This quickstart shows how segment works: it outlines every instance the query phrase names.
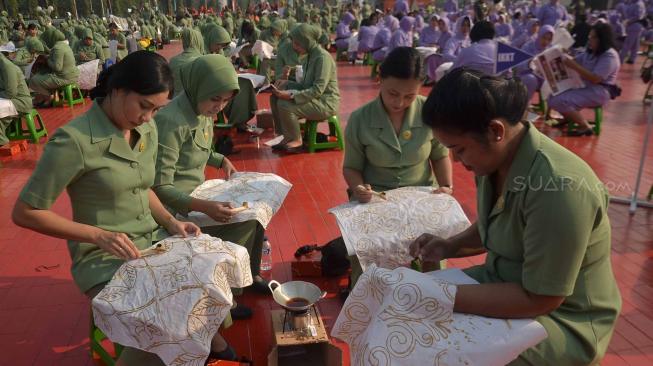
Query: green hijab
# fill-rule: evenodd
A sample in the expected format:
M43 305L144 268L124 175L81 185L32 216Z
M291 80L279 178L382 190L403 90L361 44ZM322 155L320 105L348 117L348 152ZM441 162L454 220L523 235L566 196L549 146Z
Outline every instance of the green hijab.
M88 28L85 28L81 33L80 41L81 40L83 40L87 38L94 40L94 35L92 29Z
M180 77L183 88L188 98L196 112L199 103L216 96L230 91L239 92L239 87L237 74L230 60L221 55L204 55L194 59L193 61L183 66L180 72Z
M204 45L204 40L201 33L199 31L189 28L185 28L182 32L181 39L182 37L182 43L184 51L191 49L197 50L200 54L205 54Z
M51 27L43 33L42 38L42 39L45 44L49 49L53 48L56 43L60 41L64 41L66 39L63 33L59 30Z
M222 26L215 25L208 30L206 35L204 38L205 49L207 53L210 53L211 48L210 46L214 44L227 44L231 42L231 37L227 31Z
M287 30L287 23L285 20L281 19L277 19L272 23L270 28L275 31L279 32L282 36Z
M300 45L307 51L309 51L317 45L317 41L321 35L321 30L315 26L304 23L297 26L291 31L289 35L292 40L295 41Z
M38 38L34 37L29 37L25 42L25 46L28 52L33 53L45 53L44 45L43 44Z

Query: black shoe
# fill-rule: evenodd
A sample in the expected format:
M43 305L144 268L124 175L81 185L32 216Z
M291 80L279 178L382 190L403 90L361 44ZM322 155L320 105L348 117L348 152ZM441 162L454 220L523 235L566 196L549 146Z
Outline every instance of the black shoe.
M211 351L208 358L206 363L204 364L208 364L209 360L218 360L233 361L237 361L238 359L235 350L229 345L228 344L225 350L218 352Z
M258 280L258 281L255 279L252 284L247 288L252 290L257 293L262 294L269 295L270 293L270 288L268 287L269 281L264 279Z
M230 312L232 319L237 320L242 320L249 319L251 318L253 313L251 309L241 304L237 304L236 307L231 309Z
M634 64L634 60L627 60L626 63L629 64Z
M280 151L285 150L286 147L285 144L280 143L275 145L274 145L271 147L273 151Z
M582 130L579 129L570 131L567 134L567 136L573 137L586 136L591 136L594 134L592 129L590 128Z
M301 144L300 146L294 147L286 147L284 151L290 154L297 154L302 153L304 152L304 148Z

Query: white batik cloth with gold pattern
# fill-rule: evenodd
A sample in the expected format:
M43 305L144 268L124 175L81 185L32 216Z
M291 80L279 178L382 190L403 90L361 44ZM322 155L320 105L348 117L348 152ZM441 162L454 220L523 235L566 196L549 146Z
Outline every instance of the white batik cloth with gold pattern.
M203 365L209 354L211 341L230 310L233 302L230 288L241 288L252 284L249 255L244 247L204 234L197 237L171 237L156 243L161 245L160 250L149 250L141 258L125 262L106 286L92 301L93 314L95 323L113 342L157 354L167 365L184 366Z
M213 201L230 202L236 207L240 206L245 202L249 202L249 208L236 214L229 222L216 222L205 214L193 211L186 217L177 214L177 219L195 222L199 227L221 225L252 220L257 220L266 229L273 216L281 206L292 186L288 181L274 174L268 173L246 172L239 172L232 175L229 180L216 179L206 181L195 189L190 195L195 198Z
M380 366L417 365L450 366L495 366L504 365L517 358L520 353L545 339L547 335L543 326L534 320L504 320L464 314L453 313L457 284L471 284L478 283L458 269L422 273L406 268L389 270L370 265L360 278L347 299L335 323L331 335L345 341L350 347L351 365L358 366L376 365Z
M413 259L408 252L409 245L424 232L446 238L464 231L471 224L459 204L452 196L445 194L432 194L433 187L404 187L384 192L387 200L377 197L367 204L351 202L329 209L335 215L346 246L350 255L357 255L363 270L373 263L382 268L392 269L406 265Z

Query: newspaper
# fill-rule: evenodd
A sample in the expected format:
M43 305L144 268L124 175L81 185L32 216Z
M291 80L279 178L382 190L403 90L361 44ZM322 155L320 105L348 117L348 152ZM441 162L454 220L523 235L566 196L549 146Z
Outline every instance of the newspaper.
M274 55L274 47L268 43L260 40L257 40L252 48L252 53L258 55L258 56L261 60L266 59L271 59Z
M585 85L576 71L569 68L564 64L564 58L568 57L559 46L554 46L537 55L533 60L536 71L544 78L546 87L542 86L544 90L550 90L550 93L554 96L571 89L581 88Z

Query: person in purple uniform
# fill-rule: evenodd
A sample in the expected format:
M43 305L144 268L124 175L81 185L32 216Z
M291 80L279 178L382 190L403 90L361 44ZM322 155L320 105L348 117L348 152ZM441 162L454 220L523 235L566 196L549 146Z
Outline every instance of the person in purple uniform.
M394 5L393 14L401 14L405 15L409 13L409 11L410 11L408 2L405 0L397 0Z
M645 6L643 0L631 0L625 10L625 15L626 37L620 55L620 60L633 65L640 47L640 39L644 28L641 21L645 16L646 12Z
M420 34L419 41L420 46L425 47L437 47L439 39L441 35L439 24L439 19L438 15L434 14L430 16L429 24L427 27L423 28Z
M335 41L337 50L347 50L349 43L349 39L351 35L350 24L355 20L355 16L351 12L347 12L342 15L340 23L336 26L336 39Z
M385 26L379 30L374 39L373 46L372 50L371 50L374 61L378 62L382 62L385 58L392 34L395 31L399 28L399 22L397 18L391 15L385 18Z
M511 45L517 48L521 48L530 41L534 40L537 36L540 26L539 20L533 18L529 20L526 26L526 31L519 36L513 39Z
M559 0L551 0L548 4L543 5L537 12L537 17L541 25L547 25L556 26L557 23L561 21L566 21L568 17L567 11L563 5L559 4Z
M376 24L376 16L370 16L369 18L362 21L359 33L358 34L359 45L358 46L358 51L363 53L370 52L373 48L373 44L375 37L379 30L379 28Z
M578 72L587 85L583 88L568 90L555 96L550 96L548 100L549 107L561 113L567 121L573 122L580 127L568 133L571 136L589 136L593 134L590 124L583 117L580 112L583 108L592 108L605 105L611 98L611 90L616 88L617 76L621 64L618 53L613 47L613 36L610 24L599 22L592 27L590 32L587 50L574 58L565 58L564 62L566 66Z
M495 27L496 35L498 37L510 39L512 38L513 31L512 27L506 20L506 14L502 13L498 15L498 21Z
M391 52L394 48L401 47L412 47L413 43L413 29L415 21L415 18L411 16L404 16L399 23L399 28L392 35L389 44L387 52Z
M449 19L445 17L441 17L438 21L439 31L440 29L440 36L437 41L437 45L440 49L444 47L450 38L453 37L453 33L450 29L450 23Z
M532 55L536 55L547 49L551 44L554 32L554 28L548 24L540 28L537 38L525 44L522 50ZM527 95L529 101L536 91L540 89L544 80L534 73L527 64L517 68L517 74L527 89Z
M448 0L444 3L443 8L443 10L447 13L451 14L453 13L457 13L458 11L458 4L457 0Z
M453 64L452 69L461 67L465 67L479 71L487 75L493 75L497 49L497 44L493 39L495 35L495 29L492 23L486 20L475 23L471 30L469 36L472 43L469 47L462 49L459 53Z
M511 41L520 36L521 34L526 32L526 27L528 19L523 14L520 10L516 10L513 14L512 20L511 22L511 26L513 30Z
M456 31L455 35L448 40L442 50L443 62L452 62L455 60L462 49L468 47L471 43L469 36L470 31L472 27L472 20L468 15L460 18L456 21L455 30Z
M415 14L415 21L413 31L418 34L420 34L423 29L425 28L424 19L422 16L422 15L417 14L416 16Z

